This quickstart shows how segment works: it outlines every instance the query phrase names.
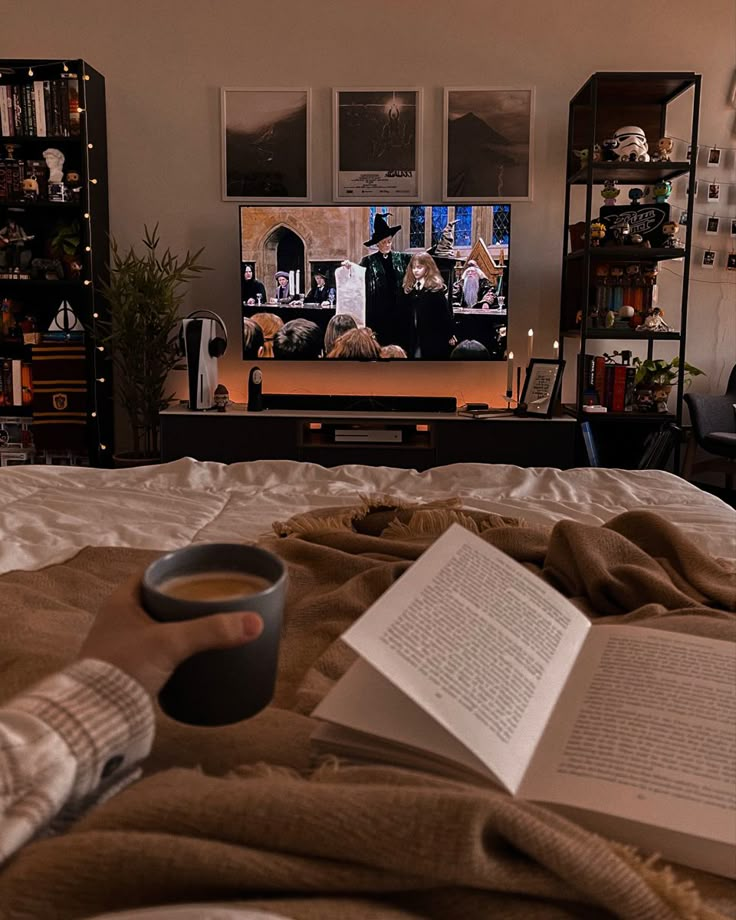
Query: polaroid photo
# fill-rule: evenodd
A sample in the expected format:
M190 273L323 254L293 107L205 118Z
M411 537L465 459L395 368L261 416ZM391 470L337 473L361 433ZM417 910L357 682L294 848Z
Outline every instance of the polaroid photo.
M717 235L719 231L720 218L716 216L712 216L708 218L707 217L705 231L706 235Z
M689 222L689 215L687 211L682 211L679 218L679 223L681 227L687 226Z
M703 254L702 261L702 268L713 268L716 263L716 253L714 250L706 249Z
M736 252L728 253L727 260L727 270L732 271L736 271Z
M720 165L721 157L721 151L718 147L714 147L710 148L708 154L706 163L707 167L717 167Z
M732 218L730 224L730 235L732 236L736 236L736 218Z
M721 188L719 183L710 183L708 186L707 201L716 201L720 200Z

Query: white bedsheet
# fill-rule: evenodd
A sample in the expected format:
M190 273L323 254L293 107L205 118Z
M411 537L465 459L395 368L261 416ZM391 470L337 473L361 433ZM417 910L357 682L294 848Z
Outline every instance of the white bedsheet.
M670 474L659 471L527 468L504 465L456 464L422 472L391 468L352 465L329 469L293 461L260 461L228 465L183 459L171 463L129 470L108 470L47 466L19 466L0 469L0 573L17 569L32 570L68 559L84 546L121 546L169 550L192 542L253 540L270 531L271 523L310 509L354 503L358 495L380 492L411 500L430 500L459 495L467 507L521 517L532 523L570 518L587 523L602 523L621 512L637 508L649 508L681 526L707 550L718 556L736 557L736 512L717 498Z

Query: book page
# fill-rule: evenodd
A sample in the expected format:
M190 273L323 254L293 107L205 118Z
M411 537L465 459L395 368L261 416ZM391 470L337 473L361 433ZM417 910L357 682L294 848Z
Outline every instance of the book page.
M736 647L730 642L635 626L600 626L592 628L519 791L524 798L573 806L697 837L705 837L731 847L736 846ZM691 864L682 854L671 857ZM730 860L736 869L734 850Z
M491 770L510 791L515 791L590 625L586 617L540 578L460 525L453 525L366 612L341 638L456 738Z

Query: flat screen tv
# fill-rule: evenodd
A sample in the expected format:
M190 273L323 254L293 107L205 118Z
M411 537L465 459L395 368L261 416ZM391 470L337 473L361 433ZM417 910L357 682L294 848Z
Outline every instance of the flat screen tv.
M506 349L509 302L508 281L511 220L510 205L402 205L391 206L269 205L240 207L240 267L244 359L305 360L353 359L378 361L399 360L421 361L504 360Z

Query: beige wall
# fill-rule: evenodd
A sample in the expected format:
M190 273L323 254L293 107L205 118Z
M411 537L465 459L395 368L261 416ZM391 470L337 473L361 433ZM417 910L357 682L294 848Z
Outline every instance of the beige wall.
M440 199L442 86L536 86L534 201L513 206L510 348L524 355L528 327L534 327L537 354L550 356L558 319L567 110L569 98L595 70L693 70L703 74L701 141L736 148L735 111L726 102L736 56L736 6L732 0L618 0L614 5L581 0L517 0L513 2L377 0L372 4L332 0L222 1L192 5L175 0L128 0L124 4L79 0L69 10L47 0L35 0L31 17L24 3L4 4L1 41L3 57L83 57L107 77L111 230L123 245L141 238L143 224L159 222L163 241L177 250L206 246L205 260L215 270L193 286L187 307L208 307L222 313L234 337L239 325L238 205L221 201L219 87L224 86L313 86L313 202L331 201L331 86L418 85L425 87L425 200ZM300 368L267 366L266 391L433 394L496 402L505 386L504 364L421 368L400 364L392 367L315 365ZM736 274L694 268L688 359L709 373L695 382L696 390L721 390L736 350ZM247 370L234 344L222 362L220 376L236 400L245 400ZM736 149L729 151L719 175L726 195L718 210L724 216L736 216ZM723 255L733 240L722 233L716 245ZM696 245L715 240L697 231ZM661 294L670 297L664 276Z

